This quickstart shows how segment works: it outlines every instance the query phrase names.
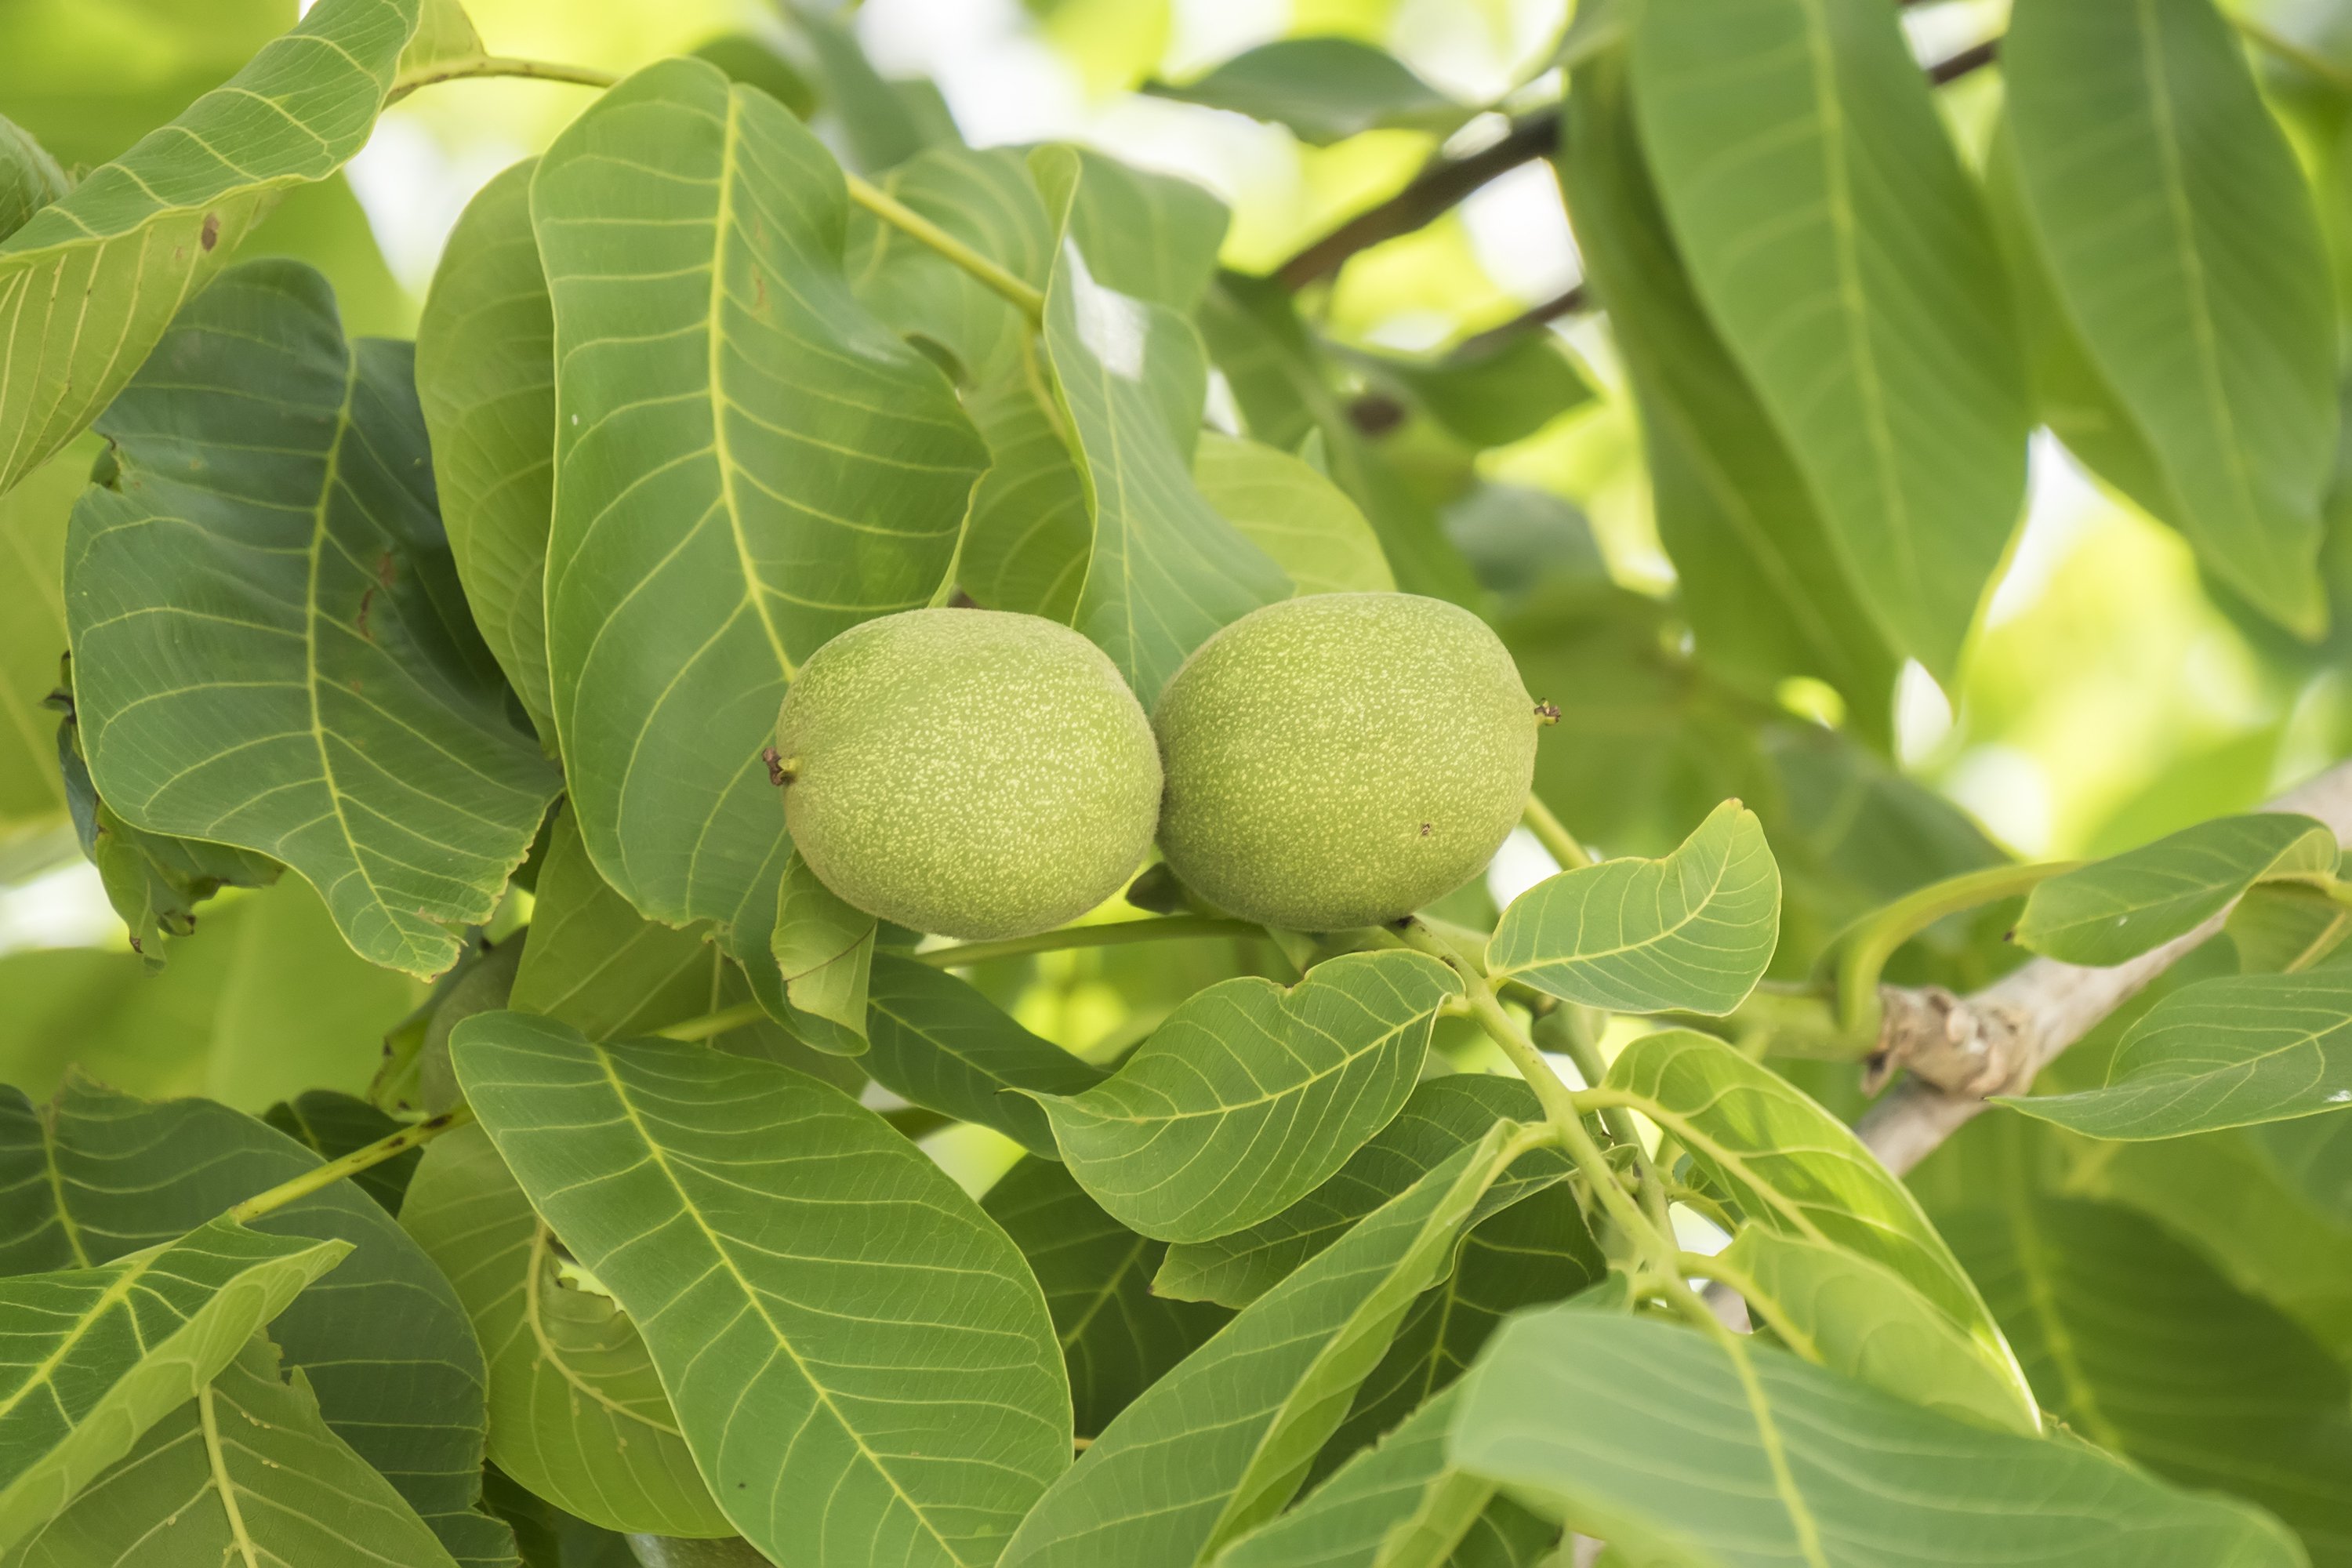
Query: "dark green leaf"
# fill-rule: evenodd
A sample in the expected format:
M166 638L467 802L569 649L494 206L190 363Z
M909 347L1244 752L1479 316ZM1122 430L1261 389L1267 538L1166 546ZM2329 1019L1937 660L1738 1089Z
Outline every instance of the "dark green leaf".
M1661 860L1620 859L1561 872L1524 893L1505 912L1487 945L1487 965L1496 977L1515 977L1562 999L1616 1011L1727 1014L1745 999L1769 963L1779 931L1780 878L1757 816L1730 800L1718 806L1679 848Z
M766 41L749 33L730 33L710 39L691 51L694 56L718 66L731 80L761 89L803 121L810 119L818 108L815 89L807 79Z
M1467 117L1471 110L1429 85L1393 55L1351 37L1330 36L1276 39L1225 60L1206 74L1181 84L1153 80L1143 87L1148 93L1239 113L1285 125L1304 142L1323 146L1375 128L1398 126L1447 132Z
M461 1562L488 1568L502 1560L505 1528L477 1511L484 1439L484 1375L481 1354L458 1300L436 1268L372 1199L349 1184L337 1184L255 1220L250 1228L275 1236L350 1242L353 1249L331 1277L307 1290L274 1321L270 1337L310 1381L328 1426L390 1481ZM104 1262L174 1237L241 1200L319 1166L316 1156L257 1121L203 1100L149 1105L85 1085L69 1084L58 1101L37 1113L13 1090L0 1095L0 1191L28 1183L38 1201L0 1207L0 1274Z
M1302 458L1259 443L1203 430L1193 458L1192 479L1210 505L1272 558L1302 594L1339 592L1393 592L1397 586L1376 535L1355 503L1325 475Z
M488 1363L488 1458L500 1470L568 1511L614 1531L695 1535L728 1533L731 1528L698 1472L637 1329L613 1298L564 1277L566 1258L481 1129L465 1127L431 1146L402 1215L403 1226L451 1280L466 1308Z
M2352 971L2326 970L2297 974L2230 976L2205 981L2168 996L2135 1026L2113 1055L2105 1086L2072 1093L2002 1099L2001 1103L2093 1137L2129 1140L2156 1139L2352 1109Z
M1805 477L1838 554L1887 640L1948 682L1988 581L2001 559L2020 512L2030 416L2024 372L1991 232L1892 12L1874 0L1699 0L1641 9L1632 22L1633 101L1664 206L1703 302Z
M329 1163L397 1132L400 1124L370 1103L337 1090L313 1089L268 1107L260 1120ZM400 1215L403 1197L423 1152L412 1148L357 1173L351 1180L390 1215Z
M407 346L374 340L346 345L322 279L293 264L256 261L221 278L189 307L99 426L115 445L116 474L85 492L75 511L66 563L81 739L98 790L126 822L150 831L234 844L285 861L319 889L352 946L371 961L423 976L442 972L458 956L457 927L487 921L559 783L554 772L507 719L505 685L467 618L434 502Z
M2108 3L2025 9L2003 43L2004 113L2022 208L2041 262L2090 369L2114 399L2158 487L2153 510L2188 535L2204 566L2275 619L2309 637L2326 617L2316 565L2321 501L2334 468L2337 429L2333 307L2326 247L2297 156L2258 91L2240 37L2209 0Z
M1458 1152L1263 1297L1125 1409L1030 1513L1004 1554L1003 1568L1055 1568L1117 1563L1123 1568L1190 1568L1284 1508L1342 1414L1345 1401L1378 1361L1411 1300L1440 1278L1485 1189L1535 1134L1513 1123L1500 1123L1475 1147Z
M281 1379L278 1349L264 1335L254 1335L211 1382L146 1433L128 1455L79 1494L68 1508L0 1562L7 1568L145 1568L155 1563L288 1564L366 1563L384 1568L455 1568L456 1560L399 1492L324 1423L308 1377L296 1367L290 1384ZM508 1542L501 1560L515 1561Z
M1066 422L1040 366L1025 356L967 395L966 409L989 443L992 462L975 494L960 567L961 582L974 600L986 608L1040 616L1067 623L1074 616L1092 551L1094 526L1086 486L1066 439Z
M1503 1320L1516 1311L1574 1296L1608 1275L1607 1264L1589 1230L1574 1190L1560 1183L1475 1221L1462 1239L1450 1274L1418 1298L1400 1326L1386 1356L1365 1381L1348 1416L1318 1459L1314 1473L1318 1478L1408 1416L1433 1395L1454 1385ZM1490 1208L1509 1195L1499 1182L1485 1200ZM1533 1177L1540 1168L1533 1158L1523 1160L1517 1175Z
M525 160L496 174L467 207L450 235L416 329L415 381L428 430L439 500L455 563L477 625L549 748L555 741L549 679L543 587L553 491L555 408L552 315L531 225L530 192L536 160Z
M469 1019L452 1038L466 1095L535 1207L637 1324L699 1468L737 1529L771 1555L797 1555L815 1567L985 1562L1068 1459L1070 1410L1066 1373L1038 1289L1010 1242L922 1152L838 1091L782 1068L658 1039L597 1045L552 1021L509 1012Z
M1050 1159L1019 1161L982 1199L982 1209L1011 1236L1042 1285L1069 1375L1077 1436L1094 1437L1125 1407L1218 1331L1232 1314L1213 1305L1167 1300L1154 1292L1150 1283L1168 1246L1127 1230L1090 1198L1063 1166Z
M580 829L600 870L641 912L672 924L713 919L732 956L765 967L783 857L782 816L759 758L789 676L822 642L867 616L925 605L941 585L985 451L938 370L855 300L842 269L846 188L831 155L780 105L698 60L649 66L604 95L543 156L532 187L533 216L554 306L558 372L557 489L546 600L554 710ZM784 1007L779 977L761 1000Z
M876 918L854 907L826 888L795 848L785 863L771 949L792 1006L861 1038L866 1032L869 975L877 938ZM840 1037L829 1030L821 1038L828 1047Z
M2036 952L2078 964L2113 965L2191 931L2263 878L2331 876L2340 853L2333 832L2307 816L2267 813L2204 822L2129 852L2054 877L2035 888L2016 927L2016 940Z
M1028 324L1013 306L942 255L859 207L851 214L847 251L849 280L862 304L904 336L925 340L951 353L969 382L985 383L1021 365ZM887 194L1021 279L1042 289L1047 277L1055 230L1022 154L1012 149L976 151L958 146L934 147L889 171L878 183Z
M1499 1120L1538 1121L1542 1111L1532 1091L1518 1079L1462 1072L1427 1079L1416 1085L1402 1109L1327 1182L1280 1213L1255 1226L1213 1240L1172 1246L1153 1283L1156 1293L1179 1299L1216 1301L1235 1308L1245 1306L1454 1153L1475 1142ZM1483 1202L1486 1213L1504 1207L1559 1179L1570 1169L1564 1157L1553 1152L1536 1150L1494 1184Z
M2277 1522L2243 1506L2180 1494L2085 1445L2035 1439L1955 1422L1738 1336L1709 1337L1675 1324L1563 1306L1508 1324L1467 1381L1448 1450L1454 1465L1496 1480L1513 1497L1609 1542L1631 1560L1738 1568L1802 1563L1817 1568L1994 1568L2023 1562L2162 1568L2295 1568L2302 1552Z
M2267 1508L2302 1533L2315 1564L2352 1562L2352 1373L2278 1310L2232 1287L2205 1258L2144 1216L2113 1205L2022 1194L2011 1204L1963 1210L1947 1219L1954 1247L1983 1287L2042 1398L2078 1434L2185 1487L2231 1492Z
M1672 1029L1637 1038L1612 1062L1601 1098L1637 1110L1679 1141L1702 1175L1730 1195L1750 1220L1778 1231L1847 1250L1888 1268L1952 1320L1998 1374L2022 1385L2014 1359L1978 1292L1914 1198L1850 1130L1783 1079L1712 1037Z
M869 989L868 1052L860 1061L878 1083L908 1101L955 1119L994 1128L1051 1163L1059 1157L1044 1110L1016 1089L1052 1095L1079 1094L1103 1081L1103 1071L1025 1029L971 985L929 964L890 953L875 958Z
M1070 437L1093 521L1091 557L1078 589L1073 624L1107 651L1148 709L1187 655L1225 624L1291 593L1291 583L1269 555L1208 506L1189 472L1206 370L1200 342L1188 322L1171 308L1119 290L1093 278L1076 219L1077 195L1097 166L1065 150L1048 150L1037 167L1061 176L1061 231L1071 242L1058 248L1047 290L1044 355L1070 426Z
M1276 1215L1331 1175L1402 1108L1421 1069L1440 1004L1459 993L1460 982L1445 966L1422 953L1347 953L1319 965L1288 991L1266 980L1248 976L1221 983L1188 1000L1102 1085L1073 1096L1033 1095L1045 1109L1063 1157L1080 1184L1122 1224L1163 1240L1202 1242Z
M416 17L416 0L320 0L288 34L263 47L228 84L199 100L0 243L0 296L8 318L5 356L24 374L8 378L0 404L0 490L6 490L89 425L156 346L185 301L224 264L280 190L328 177L366 142Z
M55 735L53 775L60 779L67 805L82 852L97 870L110 905L123 923L130 944L152 972L164 966L170 941L194 933L197 907L228 886L259 888L276 882L282 868L268 857L226 845L148 832L126 823L99 795L89 770L70 695L51 697L50 705L68 710Z
M1446 1436L1459 1402L1459 1390L1448 1388L1348 1463L1292 1510L1236 1542L1215 1558L1215 1568L1438 1568L1444 1564L1533 1563L1558 1541L1559 1531L1495 1494L1493 1483L1453 1468L1446 1461ZM1483 1529L1492 1540L1455 1546Z
M1549 331L1530 331L1493 348L1424 360L1370 353L1357 356L1377 384L1385 381L1396 384L1450 433L1476 447L1507 445L1530 437L1559 415L1592 400L1595 393Z
M1591 60L1576 73L1559 164L1589 283L1606 308L1641 412L1655 515L1699 648L1730 676L1764 683L1790 674L1813 675L1837 688L1864 734L1884 736L1891 726L1893 681L1898 661L1840 562L1819 506L1771 417L1711 323L1674 242L1638 144L1621 54Z
M0 1279L0 1549L13 1544L63 1510L75 1494L130 1449L141 1434L189 1398L233 1359L253 1334L350 1251L348 1245L262 1235L221 1217L181 1237L107 1263Z
M851 164L868 173L883 172L908 160L937 142L953 140L953 124L939 125L934 116L920 111L909 89L919 84L885 80L867 58L844 16L816 0L783 0L780 5L803 72L817 84L823 108L840 132Z

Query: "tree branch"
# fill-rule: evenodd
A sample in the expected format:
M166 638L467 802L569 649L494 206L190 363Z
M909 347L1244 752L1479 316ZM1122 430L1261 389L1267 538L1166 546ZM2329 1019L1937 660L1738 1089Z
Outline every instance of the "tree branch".
M1937 987L1881 987L1884 1023L1870 1072L1878 1082L1899 1068L1911 1075L1871 1109L1856 1126L1864 1141L1894 1173L1906 1173L1985 1106L1987 1094L2022 1091L2046 1066L2181 957L2223 928L2227 908L2190 932L2121 964L2094 969L2039 957L1966 998ZM2352 763L2346 762L2284 794L2265 809L2305 813L2326 824L2343 841L2352 841Z
M1293 291L1332 273L1356 253L1423 227L1484 185L1521 164L1549 155L1558 144L1561 114L1552 108L1516 121L1503 139L1477 152L1429 166L1396 195L1356 216L1281 264L1275 276Z

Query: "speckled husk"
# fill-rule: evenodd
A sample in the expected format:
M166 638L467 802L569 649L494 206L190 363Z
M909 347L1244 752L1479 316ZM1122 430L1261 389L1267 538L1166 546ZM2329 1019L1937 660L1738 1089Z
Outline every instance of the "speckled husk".
M1166 784L1159 838L1171 868L1206 899L1241 917L1292 930L1324 931L1378 923L1408 914L1477 876L1520 817L1533 774L1539 716L1506 647L1478 617L1444 601L1396 594L1318 595L1266 605L1227 626L1197 649L1164 690L1154 715Z
M874 619L836 637L810 658L784 698L776 729L787 823L805 862L830 889L857 908L915 929L971 941L1023 935L1061 924L1108 899L1138 867L1152 838L1161 783L1150 722L1117 669L1095 645L1066 626L1034 616L967 609L923 609Z

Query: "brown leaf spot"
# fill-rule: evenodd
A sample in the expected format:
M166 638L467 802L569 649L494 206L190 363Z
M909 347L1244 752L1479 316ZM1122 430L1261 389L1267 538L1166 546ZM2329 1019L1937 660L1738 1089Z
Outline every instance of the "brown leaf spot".
M1424 821L1420 826L1419 831L1420 837L1426 838L1433 835L1433 825Z
M379 590L372 586L363 592L355 618L355 630L363 640L373 642L370 623L373 600Z
M384 550L380 553L374 568L375 578L383 590L389 591L394 585L396 578L396 560L391 550Z
M201 226L199 239L202 249L208 253L214 249L217 244L220 227L220 221L217 213L205 215Z

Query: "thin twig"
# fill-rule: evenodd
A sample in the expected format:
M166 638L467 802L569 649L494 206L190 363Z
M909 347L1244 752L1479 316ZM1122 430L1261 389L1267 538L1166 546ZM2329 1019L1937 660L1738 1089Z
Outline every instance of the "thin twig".
M1332 273L1356 253L1423 227L1483 186L1517 166L1549 155L1558 145L1561 118L1559 110L1549 109L1523 117L1496 142L1462 157L1435 163L1392 196L1356 216L1292 257L1276 271L1280 281L1294 290Z
M2221 930L2231 911L2225 908L2192 931L2121 964L2095 969L2038 957L1969 996L1957 997L1937 988L1882 987L1885 1014L1879 1053L1888 1065L1910 1068L1911 1075L1883 1097L1856 1124L1864 1142L1897 1174L1909 1170L1987 1106L1987 1091L2021 1090L2052 1061L2175 963ZM2328 826L2341 841L2352 841L2352 763L2346 762L2287 793L2263 809L2309 814Z
M1994 62L1997 58L2001 38L1996 36L1956 53L1927 68L1927 75L1931 87L1940 87Z
M1472 335L1455 345L1447 357L1456 362L1474 361L1498 351L1515 340L1563 317L1579 312L1588 307L1588 289L1581 280L1553 298L1534 306L1501 324Z
M1530 793L1523 811L1523 823L1563 869L1573 869L1596 864L1595 858L1538 796Z

